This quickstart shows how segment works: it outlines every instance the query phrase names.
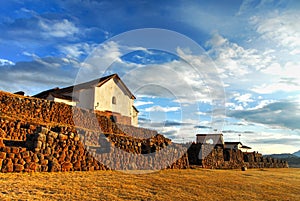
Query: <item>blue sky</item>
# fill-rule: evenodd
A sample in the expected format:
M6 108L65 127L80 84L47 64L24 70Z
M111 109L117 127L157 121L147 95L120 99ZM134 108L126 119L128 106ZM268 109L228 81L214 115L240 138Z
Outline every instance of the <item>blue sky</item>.
M23 90L29 95L57 86L62 87L74 84L77 80L90 78L82 75L88 67L101 64L102 68L89 75L98 77L106 73L119 73L122 79L137 96L136 105L140 112L140 125L157 129L175 141L194 141L196 133L206 133L215 129L222 130L226 141L237 141L240 133L242 142L256 150L266 153L294 152L300 149L300 25L300 1L247 0L243 1L165 1L161 2L149 1L102 1L90 0L42 1L36 0L26 1L12 0L0 2L0 78L0 90L13 92ZM167 35L175 32L182 42L187 38L197 43L201 51L196 51L190 46L185 47L171 37L166 36L156 37L157 46L166 47L169 51L163 51L155 46L151 49L131 43L124 44L117 40L120 35L124 38L129 31L148 28L162 29L160 33L170 30ZM97 55L102 58L95 61ZM197 66L196 72L191 66ZM145 34L143 40L148 40Z

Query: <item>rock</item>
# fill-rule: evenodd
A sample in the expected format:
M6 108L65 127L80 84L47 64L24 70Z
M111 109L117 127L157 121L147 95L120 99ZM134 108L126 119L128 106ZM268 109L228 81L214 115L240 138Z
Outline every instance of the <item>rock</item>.
M39 159L37 155L37 154L34 154L32 157L32 161L36 163L40 162L39 161Z
M42 126L38 127L37 126L36 131L37 133L46 134L48 133L48 129Z
M73 164L73 167L76 172L77 171L81 171L81 164L79 160L77 161Z
M54 138L55 140L58 136L58 133L56 132L50 131L48 135L49 136Z
M64 162L61 166L61 170L64 171L71 171L73 167L72 163L70 162Z
M38 134L36 138L37 141L46 142L46 135L41 133L38 133Z
M34 144L34 148L41 149L42 147L42 143L43 145L42 141L35 141Z
M42 166L47 165L48 165L48 160L41 160L40 163Z
M19 148L17 147L11 147L11 153L17 154L18 152L19 154Z
M63 134L59 134L59 136L58 136L60 141L64 141L68 139L68 136Z
M0 152L0 159L5 159L7 154L5 153L7 152Z
M0 170L1 172L3 161L4 159L0 159Z
M7 158L14 159L15 155L14 153L8 153L7 156Z
M47 169L51 172L56 172L61 171L61 166L58 162L54 161L49 161L49 169Z
M14 167L11 159L10 158L6 158L8 159L5 159L4 164L2 167L2 170L1 171L5 173L8 172L13 172L13 167Z
M25 158L29 158L30 156L30 152L28 151L23 152L21 154L23 159L24 158L25 160Z
M0 147L5 147L5 145L2 138L0 138ZM3 136L3 133L1 136L1 132L0 133L0 137ZM0 129L0 132L1 130L3 129ZM3 131L3 132L4 132L5 131Z
M14 164L14 171L17 172L22 172L24 170L24 166L20 164Z
M39 172L41 170L41 166L38 164L34 162L30 162L32 163L29 163L29 169L35 172Z

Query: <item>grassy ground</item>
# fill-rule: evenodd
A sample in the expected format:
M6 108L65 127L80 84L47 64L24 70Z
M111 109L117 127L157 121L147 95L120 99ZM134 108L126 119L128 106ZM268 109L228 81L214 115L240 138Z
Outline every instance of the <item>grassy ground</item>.
M254 169L243 172L239 170L207 170L203 169L175 170L165 170L147 174L126 174L121 172L109 171L85 172L35 173L26 173L0 174L0 200L207 200L300 200L300 169L291 169Z

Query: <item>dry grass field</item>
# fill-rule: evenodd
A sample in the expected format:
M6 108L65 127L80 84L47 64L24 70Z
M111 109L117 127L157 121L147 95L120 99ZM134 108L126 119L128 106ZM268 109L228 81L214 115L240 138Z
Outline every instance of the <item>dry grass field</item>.
M234 170L215 170L199 169L177 170L166 170L145 174L129 174L116 171L74 172L44 173L22 173L0 174L0 200L207 200L300 200L300 169L254 169L246 171Z

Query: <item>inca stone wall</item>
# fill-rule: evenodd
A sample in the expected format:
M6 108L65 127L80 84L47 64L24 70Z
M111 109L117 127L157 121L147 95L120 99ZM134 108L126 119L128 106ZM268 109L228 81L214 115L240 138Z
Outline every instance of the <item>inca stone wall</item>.
M150 130L130 126L122 127L116 124L106 117L93 113L89 111L71 107L66 104L15 95L3 92L0 92L0 166L1 172L57 171L102 170L112 169L119 170L150 170L154 170L166 168L187 168L189 165L186 149L180 145L174 144L169 139ZM147 138L144 136L152 136ZM126 132L130 133L128 136Z
M206 144L191 144L188 151L188 156L190 165L197 165L206 168L229 169L233 169L245 167L250 168L269 168L273 167L280 168L289 167L286 161L263 157L261 153L253 152L246 153L239 150L233 149L229 149L217 146Z
M85 148L79 136L76 132L68 131L61 133L50 131L46 128L39 126L34 134L27 134L27 141L17 141L3 140L2 146L0 149L0 166L1 172L33 172L48 171L52 172L56 171L89 170L104 170L109 169L96 160Z
M13 120L9 118L4 118L0 117L0 138L3 138L11 140L18 140L25 141L26 139L26 135L29 134L33 134L36 128L37 127L33 124L28 124L27 122L20 120Z
M255 152L249 153L244 153L239 150L229 149L203 144L194 144L182 145L173 143L168 139L152 130L116 124L105 116L59 103L0 92L0 168L1 172L59 171L76 171L99 170L156 170L168 168L189 168L189 164L205 168L221 168L228 169L245 167L252 168L275 167L286 167L289 165L284 161L264 157L260 154Z
M0 140L0 168L1 172L19 172L44 171L48 172L63 171L77 171L100 170L156 170L170 168L187 168L189 165L186 150L182 146L175 144L169 144L166 149L167 144L164 140L153 142L155 138L143 141L139 140L133 140L129 137L121 136L119 139L117 136L110 134L106 136L102 134L102 143L100 142L98 146L84 146L84 136L77 133L77 131L70 128L60 128L59 132L52 131L44 127L37 127L35 134L27 134L27 141ZM58 126L52 129L58 131ZM146 155L140 153L149 151Z
M144 139L150 138L155 136L159 133L157 131L148 129L140 129L142 128L126 125L118 124L118 127L127 135L137 138L141 138Z

